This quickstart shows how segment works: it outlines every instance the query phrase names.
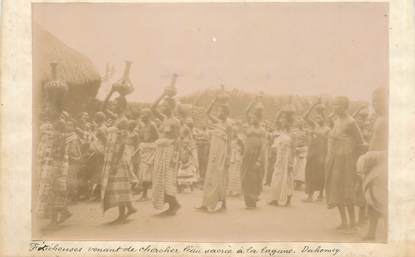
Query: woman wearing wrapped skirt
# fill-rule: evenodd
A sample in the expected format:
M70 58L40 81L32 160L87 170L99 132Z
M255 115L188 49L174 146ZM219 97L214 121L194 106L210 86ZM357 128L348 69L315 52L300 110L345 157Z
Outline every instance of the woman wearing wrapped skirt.
M231 147L231 152L229 172L228 194L231 196L236 196L240 195L241 191L241 168L242 158L244 150L244 146L242 141L238 135L238 128L234 126L232 134Z
M259 96L250 105L246 111L250 121L250 126L245 132L246 136L245 145L245 149L242 161L241 172L242 186L242 190L244 197L245 204L247 209L255 209L257 206L257 201L259 200L259 196L262 191L262 186L265 169L265 145L266 141L265 137L266 135L265 130L261 125L263 106L259 101ZM254 105L254 111L251 115L250 110Z
M227 173L230 162L230 143L231 127L228 121L229 111L229 107L224 104L218 105L220 112L217 118L211 114L211 112L214 106L218 103L218 99L216 98L209 107L207 111L208 116L213 123L213 127L211 131L211 135L209 153L207 168L204 181L202 205L196 209L203 211L216 211L218 202L221 202L222 204L218 211L222 211L226 210L226 197Z
M362 185L364 196L368 206L369 225L367 233L363 239L366 240L374 240L375 238L379 218L383 217L386 229L387 219L387 174L388 142L388 123L387 100L387 88L379 88L374 91L372 99L372 104L377 116L369 146L369 150L365 155L361 156L358 162L358 172L363 178L363 183Z
M102 198L103 208L104 212L110 208L117 207L119 208L119 216L113 223L120 223L125 221L127 217L136 212L135 208L132 205L131 178L131 154L127 145L128 131L128 121L125 119L121 119L116 122L114 127L109 128L108 133L108 139L105 151L105 157L103 171Z
M320 202L323 198L324 187L325 179L324 171L325 167L325 161L327 150L327 140L328 136L329 128L326 124L322 107L318 102L310 107L310 108L304 116L304 120L308 123L311 128L310 138L310 142L308 150L306 169L305 173L306 190L307 198L302 201L307 202L312 202L314 193L319 191L318 199ZM317 110L316 116L312 119L310 118L310 114L313 110Z
M333 127L329 133L328 140L328 149L325 167L326 174L326 197L328 208L332 208L337 207L339 211L341 222L337 229L342 230L353 230L355 226L355 217L354 206L356 198L355 191L355 187L357 180L356 165L359 149L363 143L363 139L359 129L354 119L349 115L347 111L349 107L349 99L346 97L336 97L334 101L334 108L335 116L333 120ZM346 209L349 215L349 223L347 220Z
M152 175L154 166L155 148L155 142L159 137L158 131L155 124L150 120L151 114L151 109L146 108L141 111L141 118L142 124L139 130L140 139L138 157L138 180L142 187L142 195L139 201L145 201L149 200L147 193L148 189L151 187L152 179Z
M294 158L294 144L291 132L293 121L293 112L287 108L281 111L277 116L277 119L279 127L279 135L274 142L274 146L276 154L276 159L274 165L274 170L271 185L271 201L268 203L273 206L290 206L294 188L293 160Z
M78 181L78 177L81 166L81 151L80 147L81 143L79 138L77 134L76 134L74 130L74 125L72 121L68 121L66 127L67 127L68 135L66 138L66 142L68 151L68 160L69 164L68 171L68 198L72 203L76 203L78 200L78 189L79 185Z
M127 106L127 102L124 95L120 95L116 100L115 106L115 110L116 115L114 125L107 130L108 136L105 148L103 171L103 176L101 192L101 198L104 214L109 208L118 207L119 215L112 223L116 224L125 222L128 216L134 214L137 210L132 206L131 177L132 179L131 160L132 153L131 147L127 145L129 140L128 120L124 117L124 112ZM104 111L110 96L115 92L114 88L107 97L104 104Z
M68 157L66 144L65 123L63 120L54 118L57 114L51 114L49 118L53 121L51 122L47 122L40 127L41 137L38 150L38 170L40 174L40 183L37 206L36 210L38 215L42 218L46 218L50 219L49 228L54 227L68 219L72 214L67 210L68 174Z
M177 189L177 176L179 156L178 142L180 131L180 124L179 120L175 118L173 111L175 107L175 101L166 89L161 96L156 100L151 109L155 116L162 121L159 128L160 137L155 142L155 149L153 173L153 199L152 197L154 209L162 209L167 202L168 209L159 214L161 215L174 216L181 207L176 197ZM161 106L161 112L157 111L158 104L163 100Z
M91 145L91 150L92 154L87 158L85 169L89 171L90 175L89 179L91 184L91 187L89 195L90 200L95 201L99 201L101 196L100 194L101 188L102 177L102 173L104 162L104 151L107 140L107 127L105 124L105 114L102 112L97 112L95 115L95 122L97 125Z

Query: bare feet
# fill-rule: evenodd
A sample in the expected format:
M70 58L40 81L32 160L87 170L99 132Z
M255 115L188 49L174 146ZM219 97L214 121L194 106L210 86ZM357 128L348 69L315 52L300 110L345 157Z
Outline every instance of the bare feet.
M141 198L136 201L139 202L143 202L148 201L151 199L148 197L141 197Z
M347 224L341 223L343 224L340 224L337 228L336 226L336 230L343 230L348 228Z
M374 241L375 240L375 236L371 235L367 235L363 237L362 240L367 241Z
M128 208L128 210L126 214L126 218L133 214L137 212L138 211L134 208Z
M52 219L46 227L46 229L53 229L57 227L58 223L57 221L53 220Z
M181 205L179 203L175 203L175 204L171 206L170 205L168 209L160 213L159 216L172 216L176 215L177 211L181 208Z
M65 211L65 213L64 211L62 215L61 213L61 216L58 222L58 224L60 224L64 222L72 216L72 213L68 212L70 211Z
M216 212L225 212L226 210L226 206L221 206L220 208L215 211Z
M176 202L176 203L171 209L171 211L172 215L176 215L177 211L181 208L181 205L180 204Z
M204 212L208 212L208 208L205 206L201 206L194 209L196 209L196 210Z
M278 201L275 200L268 203L268 204L272 206L279 206Z
M353 234L358 232L358 231L355 226L347 226L347 228L341 231L344 233L347 234Z
M114 225L116 224L120 224L125 223L126 219L126 216L124 215L120 215L122 216L118 216L117 219L116 219L113 221L109 223Z

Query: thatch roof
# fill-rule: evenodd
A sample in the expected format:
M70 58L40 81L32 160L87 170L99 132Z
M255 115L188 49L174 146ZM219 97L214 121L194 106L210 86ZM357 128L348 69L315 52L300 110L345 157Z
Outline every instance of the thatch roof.
M58 78L65 80L68 85L69 89L64 105L67 111L75 113L85 110L86 107L91 99L95 98L101 83L101 78L99 74L92 63L88 58L77 51L66 45L52 34L45 30L39 25L34 23L32 28L33 50L33 87L35 107L41 106L42 92L43 84L50 79L51 75L50 62L58 62L57 71Z
M33 55L34 61L33 70L34 74L38 75L40 80L46 81L50 76L50 62L58 62L58 75L68 83L70 84L85 85L101 80L100 76L91 61L86 57L77 51L71 48L58 39L53 35L38 25L34 24L33 27Z

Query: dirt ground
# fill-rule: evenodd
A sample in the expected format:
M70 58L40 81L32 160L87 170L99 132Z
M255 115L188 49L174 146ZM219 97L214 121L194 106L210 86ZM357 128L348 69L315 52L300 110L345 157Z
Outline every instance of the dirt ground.
M313 241L336 242L353 242L360 241L365 231L367 226L363 227L352 233L338 232L335 228L339 223L338 213L336 209L328 210L324 202L305 203L301 201L306 195L302 192L296 191L293 198L292 206L287 208L271 206L267 204L269 197L269 188L265 187L256 210L246 210L242 197L228 197L227 211L222 213L201 213L194 209L201 203L202 192L198 189L191 193L185 192L177 195L178 199L182 206L177 215L172 217L161 217L156 215L160 212L153 208L151 201L145 202L133 202L138 212L130 217L127 223L119 225L110 225L109 222L117 217L117 209L113 208L103 215L100 202L82 202L68 207L74 215L57 229L46 231L41 229L48 221L33 221L33 239L54 240L103 240L154 241L182 241L205 242L249 242L280 241ZM383 241L384 227L381 219L377 242ZM138 200L138 195L133 198Z

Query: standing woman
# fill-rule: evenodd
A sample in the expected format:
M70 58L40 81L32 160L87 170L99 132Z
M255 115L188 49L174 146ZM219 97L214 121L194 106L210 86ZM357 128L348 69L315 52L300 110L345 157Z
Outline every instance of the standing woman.
M227 172L230 162L230 143L231 127L228 121L229 111L229 107L223 103L219 104L218 97L216 97L207 110L207 114L212 123L212 127L209 154L207 168L204 181L202 205L196 209L203 211L212 211L216 210L218 201L222 203L219 211L223 211L226 210L226 196ZM219 115L216 117L210 113L215 105L218 105L219 109Z
M175 117L173 112L175 108L175 101L173 97L175 93L174 83L175 81L175 76L172 83L154 103L151 108L153 113L161 122L159 129L159 137L155 142L155 149L153 173L153 207L161 210L166 202L169 206L167 210L161 213L161 215L174 216L181 207L176 198L177 184L178 156L179 151L178 146L178 141L180 133L180 121ZM164 100L160 106L161 112L158 111L157 108L162 100Z
M180 163L178 173L178 179L179 193L186 187L190 188L193 192L193 186L197 183L199 175L198 170L199 165L198 161L197 148L195 141L193 137L193 119L190 117L186 117L181 127L180 138L180 148L179 159Z
M286 107L277 115L277 120L280 127L279 130L279 135L274 142L274 146L276 150L276 159L274 165L274 170L271 185L271 200L269 204L275 206L290 206L294 188L294 176L293 172L294 150L294 140L292 134L293 119L294 111Z
M325 168L326 174L326 195L328 208L332 208L337 207L341 218L341 223L337 229L346 229L355 227L355 214L354 210L355 198L355 185L357 176L356 171L356 164L359 152L359 147L363 146L363 139L360 130L355 121L348 112L349 104L349 99L346 97L336 97L334 101L334 109L335 115L333 118L333 127L329 133L328 142L328 149ZM346 209L349 215L349 222L347 222Z
M78 188L79 186L78 181L78 177L81 165L81 143L79 137L75 131L75 127L72 121L67 121L66 124L67 135L66 140L68 159L68 200L75 204L78 200Z
M270 186L271 184L274 170L274 166L276 159L276 153L275 142L277 138L278 138L280 133L279 130L281 126L279 124L279 120L277 119L276 118L273 130L270 132L269 139L269 148L268 155L269 153L268 162L266 173L265 186Z
M295 146L294 169L294 181L296 190L300 190L302 186L305 182L305 170L307 162L308 146L308 134L305 128L305 122L300 117L295 123L295 128L293 131Z
M109 209L117 206L119 210L119 216L112 223L121 223L125 222L126 218L136 212L136 210L132 205L131 179L130 168L131 154L129 153L128 140L128 121L125 117L124 113L127 106L125 95L120 95L116 100L114 111L116 118L113 126L107 129L108 136L104 152L103 179L101 193L102 204L104 212ZM108 95L112 95L115 91L114 87ZM105 100L108 101L109 97Z
M48 121L42 125L40 130L41 134L38 151L38 169L40 173L40 178L39 199L37 205L37 213L40 217L50 219L49 228L52 228L68 219L72 215L67 208L67 196L68 188L67 184L68 174L68 159L65 128L65 122L59 116L59 112L54 110L48 110Z
M264 174L265 160L265 149L266 135L265 130L261 125L263 110L263 105L259 102L259 96L248 106L247 112L250 122L250 127L246 130L245 151L243 157L241 170L242 190L247 210L248 209L256 209L256 202L259 200L259 196L262 190L262 182ZM250 111L255 104L254 111L251 115Z
M87 160L86 163L85 169L89 171L89 179L92 185L90 192L90 196L91 200L95 201L100 200L100 196L103 165L104 163L104 153L105 147L107 140L107 127L105 124L105 114L102 112L97 112L95 115L95 122L97 126L92 143L91 142L92 153Z
M207 164L209 152L209 135L207 129L207 125L205 124L204 123L200 129L196 129L195 132L194 137L197 145L199 169L199 180L198 184L202 186L203 186L204 179L207 167Z
M323 199L323 195L325 178L324 172L325 166L325 161L327 150L327 142L329 130L330 130L326 123L324 117L323 106L318 102L311 106L304 116L304 120L308 123L311 129L310 134L310 142L308 151L306 169L305 174L306 190L307 198L302 201L307 202L312 202L314 193L317 191L319 192L318 198L319 202ZM316 115L312 119L309 115L314 111L316 111Z
M360 175L364 176L363 185L363 192L368 206L369 226L366 236L363 238L366 240L374 240L379 218L383 217L386 226L387 220L387 197L388 193L387 188L387 168L388 146L388 111L387 107L388 94L387 89L383 87L375 90L372 97L372 104L377 116L369 146L369 151L359 158L357 167Z
M147 195L147 192L151 185L154 165L155 149L155 141L159 138L159 134L156 125L152 122L151 117L151 109L146 108L141 111L141 120L142 124L139 130L139 146L138 159L139 157L138 166L138 177L139 181L142 185L143 190L142 195L139 201L145 201L150 200Z
M241 191L241 170L242 158L244 150L244 145L239 135L239 124L234 124L232 129L231 150L230 164L229 171L229 175L228 192L230 196L236 196L240 195Z
M67 113L63 111L63 104L65 95L68 89L66 82L59 79L56 72L57 63L51 63L52 72L51 80L44 85L46 107L45 105L46 122L40 127L40 138L38 147L38 163L37 167L40 177L38 200L36 211L41 217L50 219L49 228L52 228L68 219L72 215L67 208L68 178L68 154L66 127Z

